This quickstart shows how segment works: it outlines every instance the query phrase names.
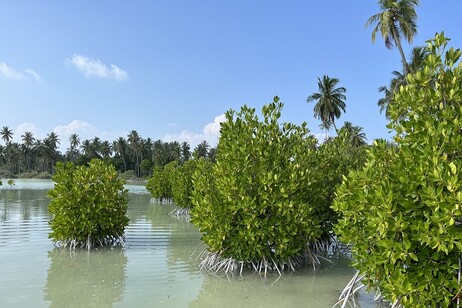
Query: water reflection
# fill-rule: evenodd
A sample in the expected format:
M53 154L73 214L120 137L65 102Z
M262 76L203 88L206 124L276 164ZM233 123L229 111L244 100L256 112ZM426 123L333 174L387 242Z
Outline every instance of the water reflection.
M332 307L345 284L351 278L353 271L347 268L344 272L345 264L327 265L315 273L309 266L293 273L285 272L282 277L275 273L268 274L266 278L258 274L252 273L248 271L243 273L242 277L236 276L232 277L208 275L206 277L199 295L195 300L191 302L190 307L210 307L219 306L224 303L229 307Z
M229 280L201 273L196 260L190 256L200 244L200 233L189 223L167 215L175 206L150 203L150 195L144 192L144 187L129 187L128 215L131 221L126 229L127 243L125 250L80 251L72 255L66 250L54 250L48 235L50 231L47 192L53 185L51 181L17 180L14 188L0 186L0 279L0 307L198 307L272 307L276 306L315 307L330 307L355 271L348 266L348 261L336 261L334 267L326 263L316 274L309 267L292 274L287 274L276 282L277 276L271 275L265 280L251 273L245 273L242 279L238 276ZM372 302L361 307L374 307Z
M113 303L117 302L122 300L125 292L127 259L123 249L110 249L90 252L84 251L77 251L72 253L65 249L55 249L48 252L50 263L46 284L44 290L44 296L45 300L50 301L50 307L112 307Z

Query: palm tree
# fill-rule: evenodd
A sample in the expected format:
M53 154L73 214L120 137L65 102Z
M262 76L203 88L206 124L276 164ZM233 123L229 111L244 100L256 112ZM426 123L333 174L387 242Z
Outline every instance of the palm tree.
M142 140L140 136L136 130L132 130L129 134L128 137L128 141L133 154L133 160L135 164L135 173L139 178L141 175L140 165L142 158L141 160L142 144Z
M187 161L191 158L190 144L186 141L181 144L181 162L183 163Z
M59 137L55 132L50 132L52 133L47 134L47 138L46 139L50 144L50 145L56 149L58 144L60 144Z
M100 152L101 154L101 148L102 142L100 138L96 136L91 140L91 158L101 158Z
M104 159L105 158L109 158L111 156L112 152L112 145L108 142L110 141L102 141L100 147L100 152Z
M156 140L153 144L153 162L154 166L163 166L167 164L168 162L168 154L167 144L160 140Z
M169 157L168 162L175 161L180 161L181 153L181 146L179 142L178 141L174 141L167 144L168 146L168 155Z
M124 166L124 173L127 169L127 167L126 158L128 145L126 140L122 137L120 137L115 141L113 143L113 148L115 152L119 155L123 162Z
M13 133L11 129L10 130L8 126L3 126L2 130L0 132L1 137L5 142L7 144L11 141L13 137Z
M57 149L57 145L61 142L59 142L59 138L57 134L53 132L50 133L46 135L48 136L43 140L42 146L40 148L41 159L43 160L44 165L49 166L50 168L50 172L53 173L54 165L58 159L60 155L60 154Z
M79 152L78 148L80 144L80 139L78 135L74 133L70 135L69 140L70 147L68 149L66 154L69 159L73 162L75 162L76 159L79 154Z
M207 141L204 140L199 144L196 146L193 152L193 157L196 159L203 158L207 158L209 153L210 146Z
M380 108L380 112L385 111L387 118L389 117L388 110L389 104L393 102L393 97L395 92L399 90L400 86L403 86L407 84L406 76L404 70L406 69L403 67L403 72L395 71L392 72L393 77L390 81L389 86L383 86L379 88L379 92L384 93L384 97L380 99L377 104ZM420 70L424 67L424 61L429 52L428 49L423 46L419 46L412 49L410 55L410 60L408 64L409 72L414 73Z
M80 144L80 138L77 134L73 133L75 134L71 134L69 138L70 146L72 149L76 149Z
M337 128L335 124L335 119L340 117L342 111L345 112L346 104L345 105L346 95L345 97L346 89L343 87L336 87L340 79L330 77L324 74L322 81L318 76L318 87L319 91L318 93L314 93L307 98L307 102L316 101L316 105L314 107L314 116L322 121L322 126L326 129L330 128L330 124L334 125L334 129L338 132Z
M340 130L340 132L344 134L345 137L349 140L352 147L358 147L363 146L367 144L367 139L362 127L353 125L350 121L346 121L343 126Z
M27 165L27 170L29 173L30 169L31 151L31 150L34 143L35 139L32 132L27 131L22 135L21 136L23 142L24 156L26 157Z
M85 139L81 144L80 147L82 151L83 155L88 156L86 157L90 158L92 154L92 145L90 140L89 139Z
M381 12L370 17L366 23L366 27L376 24L372 33L372 42L375 42L377 32L380 32L385 42L386 49L390 49L396 46L400 53L404 69L405 75L410 72L401 43L401 38L404 37L410 44L417 32L417 28L416 23L417 15L414 8L419 4L419 0L379 0L378 2Z

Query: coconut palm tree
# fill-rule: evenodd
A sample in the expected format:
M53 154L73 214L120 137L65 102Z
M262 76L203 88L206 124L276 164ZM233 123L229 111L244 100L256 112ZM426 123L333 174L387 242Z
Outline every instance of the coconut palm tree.
M11 141L13 137L13 133L11 129L10 130L8 126L3 126L2 130L0 132L1 137L5 142L7 144Z
M377 104L380 108L380 112L384 111L388 119L388 105L393 102L393 97L395 92L399 90L400 86L403 86L407 84L406 76L404 70L405 70L404 66L402 72L397 71L393 71L392 74L393 77L390 81L389 87L383 86L379 88L379 92L384 93L384 97L380 99ZM423 46L419 46L412 49L410 55L410 60L408 64L408 68L410 73L414 73L424 68L424 61L429 52L428 49Z
M335 119L340 117L342 112L345 112L346 104L345 105L346 95L345 97L346 89L343 87L336 87L340 81L336 78L331 78L327 75L324 75L322 81L318 76L318 86L319 92L314 93L307 98L307 102L316 101L316 105L314 107L314 116L322 121L322 126L326 129L330 128L331 123L334 127L335 131L338 132L337 128L335 124Z
M24 157L26 158L27 170L29 173L30 169L30 165L31 157L32 147L34 144L35 139L32 132L27 131L22 135L21 136L23 143L23 149Z
M410 44L417 32L417 27L416 23L417 15L414 8L419 4L419 0L379 0L378 2L381 12L370 17L366 23L366 27L375 25L372 34L372 42L375 42L377 32L379 32L384 40L386 48L390 49L396 46L400 53L404 69L405 75L410 72L401 43L401 38L406 39Z
M349 140L352 147L358 147L363 146L367 144L367 139L362 127L353 125L351 122L347 121L346 120L343 126L340 130L341 134L343 133L344 136Z
M207 158L209 153L210 146L207 141L204 140L199 144L196 146L193 152L193 157L196 159L203 158Z
M48 136L43 140L43 143L40 149L41 149L40 154L44 164L50 168L50 172L53 173L55 163L56 163L60 156L60 154L57 149L57 145L60 144L58 135L56 133L52 132L46 135Z
M154 166L163 166L167 164L168 162L169 153L168 152L167 143L166 143L161 140L156 140L153 144L153 162Z
M109 158L112 154L112 150L113 152L112 145L108 142L110 141L102 141L100 147L100 152L103 158Z
M135 164L135 173L139 178L141 175L140 165L142 158L142 139L139 134L136 130L132 130L127 137L128 137L129 146L132 151L134 164Z
M80 142L80 138L77 134L73 133L75 134L71 134L69 138L69 143L70 145L68 149L66 154L67 156L70 161L75 162L79 153L78 146L79 148Z
M191 158L190 144L189 143L185 141L186 142L182 142L181 147L181 162L183 163L187 161Z
M47 134L46 140L50 143L50 145L56 149L58 144L60 144L59 137L55 132L50 132L52 133Z
M127 141L122 137L119 137L118 139L113 142L113 149L118 156L122 159L124 166L124 173L127 169L127 165L126 158L128 147Z

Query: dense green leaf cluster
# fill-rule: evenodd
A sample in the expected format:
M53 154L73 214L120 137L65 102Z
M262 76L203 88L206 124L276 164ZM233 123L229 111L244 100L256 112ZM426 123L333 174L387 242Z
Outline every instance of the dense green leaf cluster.
M300 126L286 123L281 125L278 123L283 105L276 96L274 102L263 107L262 112L264 119L260 122L253 109L245 106L237 113L231 110L226 113L226 121L222 124L215 165L204 161L199 162L194 176L193 207L191 213L191 221L204 233L203 238L210 251L217 253L222 257L245 262L257 262L261 260L272 260L278 263L283 263L302 254L307 248L307 243L320 239L323 232L321 228L321 218L316 213L317 205L313 196L316 186L321 185L315 164L316 139L309 135L305 123Z
M172 182L175 176L176 169L178 165L178 161L173 161L164 166L156 166L154 167L152 176L148 180L146 186L147 190L151 193L152 197L161 201L168 200L166 201L171 201L173 197Z
M175 168L174 173L172 177L172 194L175 205L181 208L187 209L191 207L191 199L193 187L192 177L194 173L198 159L193 159L187 161ZM203 158L199 159L203 161Z
M408 307L456 307L456 298L461 297L461 282L457 275L461 273L462 243L462 66L459 61L461 51L446 47L448 40L441 33L428 43L429 54L421 71L408 75L408 84L395 94L395 103L390 106L389 113L392 120L389 127L397 132L395 137L396 147L391 147L384 142L376 142L368 154L368 162L363 170L350 173L337 192L334 209L343 215L336 229L343 241L353 244L352 249L354 264L365 276L366 284L380 289L385 298Z
M367 146L357 146L353 143L351 143L351 139L348 133L342 128L337 137L328 139L319 146L314 154L315 156L316 165L311 167L316 171L316 178L312 178L312 182L316 181L317 185L312 185L313 190L310 197L315 207L316 216L320 218L323 233L322 238L327 238L332 231L333 226L337 223L338 215L331 207L335 196L335 191L342 181L344 175L347 175L350 170L355 170L365 165Z
M111 245L123 239L124 229L128 224L129 219L126 215L128 192L123 186L123 181L117 178L117 173L114 167L96 159L90 162L88 166L75 166L70 163L58 163L54 177L55 187L48 192L48 196L52 199L49 206L49 210L53 217L49 223L51 228L50 238L62 246L71 245L71 247L80 246L88 248L99 246Z

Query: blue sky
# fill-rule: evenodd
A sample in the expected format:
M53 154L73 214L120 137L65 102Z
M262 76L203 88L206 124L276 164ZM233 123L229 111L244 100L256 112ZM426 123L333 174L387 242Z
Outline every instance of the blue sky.
M377 101L381 96L377 88L388 84L392 70L401 70L399 51L385 48L380 36L374 45L370 40L372 28L364 28L366 20L378 11L377 1L271 1L267 0L243 1L47 1L1 0L0 5L0 36L2 40L0 51L0 126L9 126L15 133L14 140L19 142L23 131L32 131L38 139L53 131L59 134L63 150L67 147L69 134L76 133L84 140L96 136L111 141L120 136L126 136L130 130L137 130L143 138L188 141L193 145L205 139L214 145L219 128L220 115L230 109L238 109L245 104L259 109L277 94L285 104L281 120L299 124L306 120L313 135L321 133L318 120L313 117L313 103L306 104L306 97L317 91L317 78L325 74L340 79L340 85L347 88L347 112L338 121L338 127L345 121L362 126L369 140L390 137L384 115L379 113ZM454 47L462 47L460 16L462 0L433 1L423 0L417 9L418 34L413 45L420 45L443 29ZM404 43L405 52L409 52L412 46Z

